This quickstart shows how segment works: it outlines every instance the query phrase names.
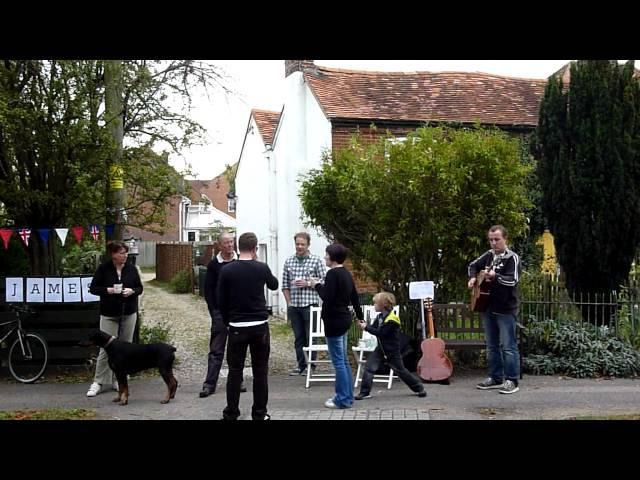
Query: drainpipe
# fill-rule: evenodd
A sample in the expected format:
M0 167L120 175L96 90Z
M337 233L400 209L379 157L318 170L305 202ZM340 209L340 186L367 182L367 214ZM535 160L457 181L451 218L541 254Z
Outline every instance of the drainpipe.
M269 195L269 242L270 252L268 256L271 262L270 268L276 277L280 279L278 260L277 233L277 206L276 183L276 172L277 172L275 159L273 155L273 149L271 144L265 144L266 148L264 154L267 160L269 171L268 181ZM271 305L274 313L279 313L279 303L280 293L277 289L275 292L271 291Z

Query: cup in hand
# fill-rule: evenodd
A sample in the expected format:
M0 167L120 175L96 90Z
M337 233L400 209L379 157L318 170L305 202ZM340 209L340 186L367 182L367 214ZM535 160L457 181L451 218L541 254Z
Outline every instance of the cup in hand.
M119 283L121 284L115 284L113 285L114 293L117 294L121 294L123 289L123 284Z

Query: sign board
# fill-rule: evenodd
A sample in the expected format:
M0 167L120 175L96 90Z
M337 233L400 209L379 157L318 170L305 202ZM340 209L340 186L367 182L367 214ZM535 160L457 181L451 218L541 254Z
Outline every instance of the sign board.
M412 300L429 298L434 299L434 285L433 281L421 281L419 282L410 282L409 287L409 296Z
M5 301L8 303L25 302L36 303L91 302L100 301L99 297L94 295L89 292L89 287L93 277L36 277L32 278L16 277L6 277L5 282Z

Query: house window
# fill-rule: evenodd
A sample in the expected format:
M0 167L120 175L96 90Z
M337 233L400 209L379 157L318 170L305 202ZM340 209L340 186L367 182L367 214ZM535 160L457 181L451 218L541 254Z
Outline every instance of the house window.
M237 197L227 197L227 208L228 212L233 213L235 213L236 209L236 203Z
M385 146L385 157L389 159L391 145L394 145L405 142L407 139L407 137L394 137L396 138L391 138L387 139L387 142Z
M196 240L196 232L188 232L188 241L191 242L195 242Z

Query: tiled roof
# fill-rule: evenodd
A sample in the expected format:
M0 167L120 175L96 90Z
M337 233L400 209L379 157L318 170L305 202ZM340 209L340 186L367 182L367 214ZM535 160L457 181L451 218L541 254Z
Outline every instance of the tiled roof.
M304 77L329 120L337 118L400 121L438 121L509 125L537 125L539 104L543 95L546 80L517 78L481 73L453 72L373 72L336 69L317 66L304 72Z
M256 109L252 109L251 113L255 120L264 144L269 144L273 145L273 137L279 121L280 113L272 111Z

